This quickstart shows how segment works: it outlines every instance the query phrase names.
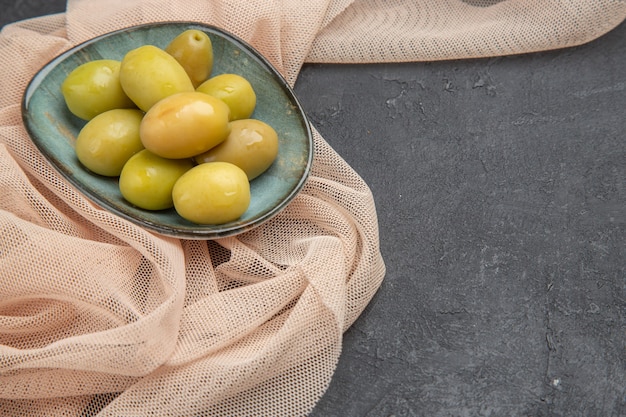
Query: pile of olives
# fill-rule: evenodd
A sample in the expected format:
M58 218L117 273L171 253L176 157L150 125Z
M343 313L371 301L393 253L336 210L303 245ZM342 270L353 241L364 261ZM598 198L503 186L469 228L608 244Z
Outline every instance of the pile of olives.
M164 49L151 45L144 45L127 52L121 60L102 59L86 62L69 73L60 88L69 111L86 122L79 132L75 144L76 157L90 172L107 177L119 177L119 189L125 200L138 207L148 210L162 210L174 207L178 214L189 221L200 224L221 224L238 219L250 205L250 181L262 174L272 165L278 154L278 139L276 131L268 124L252 117L256 104L256 95L251 83L239 74L229 73L212 76L213 52L210 36L200 30L190 29L179 34Z

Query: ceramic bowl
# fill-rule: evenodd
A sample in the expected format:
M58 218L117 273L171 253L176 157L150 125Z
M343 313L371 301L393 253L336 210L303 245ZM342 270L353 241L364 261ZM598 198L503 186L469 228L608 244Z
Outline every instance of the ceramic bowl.
M240 39L215 27L189 22L169 22L134 26L97 37L81 44L63 53L44 66L33 78L25 91L22 106L24 124L33 142L57 171L95 204L147 229L163 235L191 239L214 239L242 233L263 223L283 210L302 188L310 172L313 154L313 142L310 126L305 114L292 90L280 74L260 53ZM251 182L251 202L249 208L238 220L220 225L197 225L183 219L172 209L161 211L148 211L135 207L124 200L119 191L117 178L98 176L86 170L79 162L74 151L75 138L85 122L72 115L66 107L61 91L61 85L66 76L80 64L97 59L112 59L121 60L127 51L145 44L150 44L163 48L177 35L187 29L198 29L208 34L213 44L214 58L213 76L222 73L237 73L249 80L257 95L257 106L252 116L269 124L278 132L279 150L277 158L269 170Z

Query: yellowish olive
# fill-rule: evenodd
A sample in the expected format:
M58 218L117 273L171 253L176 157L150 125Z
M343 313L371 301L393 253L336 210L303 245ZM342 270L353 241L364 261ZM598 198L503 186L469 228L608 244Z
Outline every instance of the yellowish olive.
M225 140L230 131L229 120L229 107L217 98L199 92L186 92L170 96L158 102L145 114L140 127L140 135L143 145L153 153L162 157L176 159L193 157L210 149Z
M128 159L144 148L139 137L139 127L144 113L137 109L114 109L99 114L85 124L78 134L75 145L75 152L80 162L91 171L97 174L105 176L118 176Z
M145 149L131 157L124 166L119 179L119 188L122 195L128 202L140 208L148 210L162 210L173 207L172 191L175 183L182 175L194 166L192 160L175 160L162 158Z
M194 87L184 68L169 54L163 50L153 45L143 45L126 53L121 62L120 71L120 84L127 95L142 111L147 111L157 102L171 95L182 92L194 91Z
M243 119L231 121L231 131L225 141L204 153L195 157L196 163L203 163L219 161L229 162L238 166L246 172L249 180L256 178L268 169L277 157L278 151L278 137L276 132L271 126L257 119Z
M64 80L61 87L62 94L69 110L76 116L84 120L88 120L105 111L120 108L132 108L136 106L125 93L120 83L120 70L121 62L116 60L103 59L90 61L79 66L72 70Z
M195 29L190 29L183 32L171 41L165 49L165 51L174 57L181 65L185 69L195 88L203 82L208 79L212 71L213 61L213 51L211 39L205 32Z
M250 118L256 106L256 94L250 82L242 76L237 74L227 73L211 77L195 89L198 91L216 97L222 100L229 106L231 113L231 120Z
M195 166L180 177L174 186L172 193L175 209L181 217L198 224L223 224L238 219L248 209L251 199L250 186L245 172L233 164L222 162L213 162Z

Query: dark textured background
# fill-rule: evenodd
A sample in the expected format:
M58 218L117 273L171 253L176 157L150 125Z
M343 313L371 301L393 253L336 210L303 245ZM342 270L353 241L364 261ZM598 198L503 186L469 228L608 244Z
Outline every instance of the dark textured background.
M446 62L366 65L305 65L294 89L313 124L371 187L379 213L381 247L388 269L386 279L370 305L345 336L343 352L330 387L313 412L314 417L505 416L626 417L626 137L626 23L603 37L580 47L518 56ZM1 23L64 10L64 1L2 1Z

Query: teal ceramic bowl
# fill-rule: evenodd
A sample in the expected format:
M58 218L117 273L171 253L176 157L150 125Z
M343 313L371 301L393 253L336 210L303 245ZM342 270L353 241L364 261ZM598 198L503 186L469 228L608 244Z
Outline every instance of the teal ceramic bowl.
M147 229L163 235L189 239L214 239L238 234L260 225L283 210L302 188L310 172L313 155L313 142L310 126L305 114L289 85L268 61L258 52L242 40L215 27L189 22L169 22L135 26L103 35L72 48L51 61L35 75L25 91L22 104L23 121L32 141L57 171L95 204ZM152 212L135 207L124 200L119 191L117 179L95 175L84 168L75 156L74 147L75 138L85 122L72 115L66 107L61 91L61 85L66 76L79 65L95 59L112 59L121 60L127 51L146 44L150 44L163 48L176 36L187 29L198 29L208 34L213 44L214 58L213 76L222 73L238 73L249 80L257 95L257 105L252 116L269 124L277 131L279 139L279 153L273 165L263 174L251 182L251 202L247 211L236 221L220 225L197 225L183 219L173 209Z

